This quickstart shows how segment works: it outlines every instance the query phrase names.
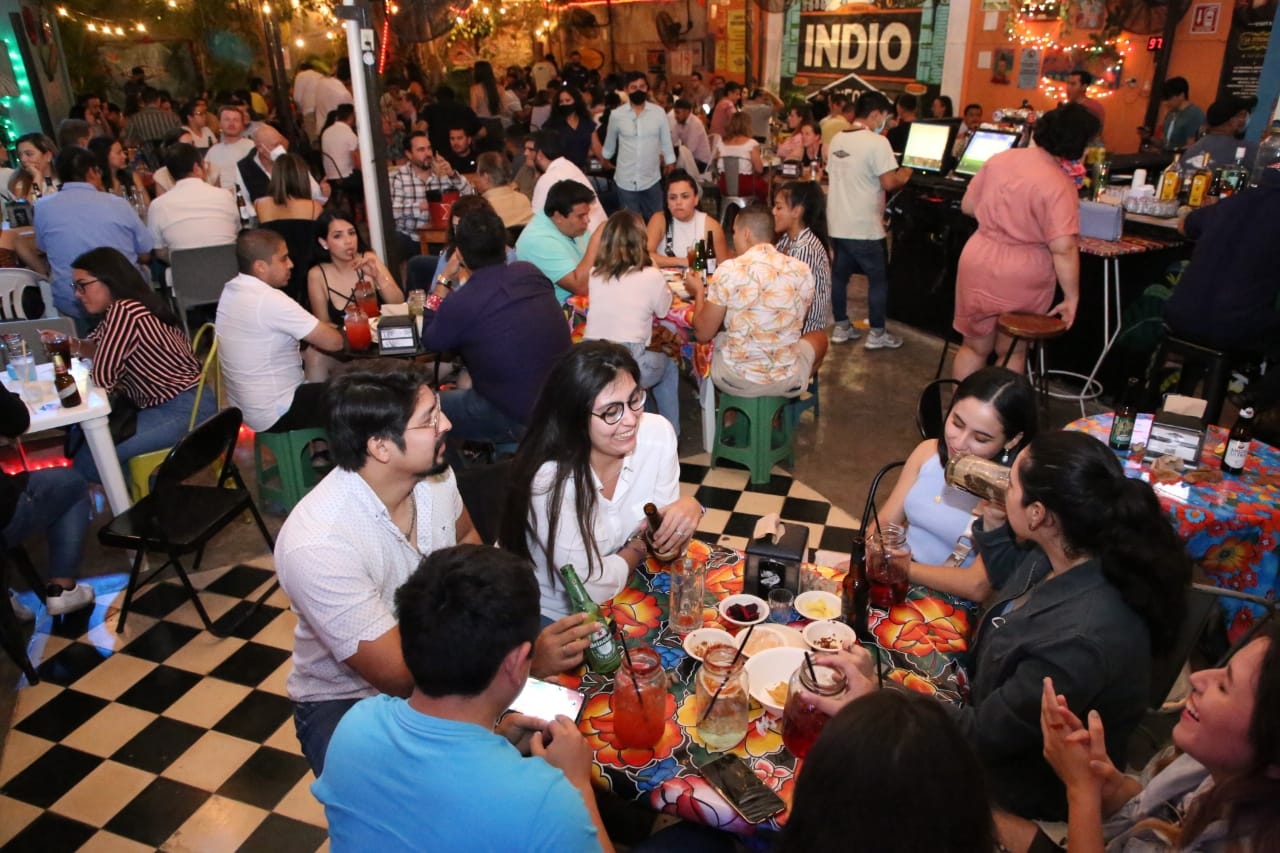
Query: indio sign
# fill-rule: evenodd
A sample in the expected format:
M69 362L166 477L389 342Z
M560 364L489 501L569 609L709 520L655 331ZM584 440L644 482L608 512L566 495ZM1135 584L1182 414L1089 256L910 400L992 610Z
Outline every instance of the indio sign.
M869 77L915 79L921 14L919 9L891 12L871 12L863 14L819 14L807 13L801 15L798 72L804 74L829 75L855 73Z

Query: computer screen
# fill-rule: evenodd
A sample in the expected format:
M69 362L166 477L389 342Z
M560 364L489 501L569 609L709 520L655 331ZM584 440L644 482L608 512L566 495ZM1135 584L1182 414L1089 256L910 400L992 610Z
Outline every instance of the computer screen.
M1020 136L1019 132L981 129L974 132L955 170L959 175L974 176L986 161L996 154L1014 147Z
M941 172L950 147L950 143L954 129L948 124L936 124L915 120L911 125L903 154L902 162L903 166L926 172Z

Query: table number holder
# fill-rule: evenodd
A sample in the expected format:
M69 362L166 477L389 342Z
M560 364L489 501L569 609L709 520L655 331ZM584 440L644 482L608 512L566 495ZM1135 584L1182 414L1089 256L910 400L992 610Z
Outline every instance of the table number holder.
M419 349L418 330L413 318L407 314L401 315L392 315L384 314L379 320L377 332L378 337L379 349L382 354L393 354L415 352Z
M752 538L745 549L745 563L743 585L743 592L767 599L768 593L774 589L785 588L797 594L800 590L800 570L808 540L808 527L804 525L787 526L781 523L775 513L761 518L757 524Z

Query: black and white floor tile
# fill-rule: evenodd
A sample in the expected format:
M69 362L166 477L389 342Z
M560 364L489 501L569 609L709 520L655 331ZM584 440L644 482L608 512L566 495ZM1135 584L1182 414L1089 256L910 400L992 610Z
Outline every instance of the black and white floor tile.
M232 636L221 640L204 631L191 603L176 582L153 585L137 598L123 633L116 634L123 575L94 578L99 597L93 609L53 622L26 592L21 598L39 613L29 652L43 680L36 686L20 682L14 715L0 759L0 847L13 851L315 851L329 848L323 811L308 790L313 779L296 740L286 688L295 619L279 589ZM699 539L742 549L760 517L772 513L808 527L810 549L846 552L855 520L777 468L768 484L750 485L746 470L708 467L705 454L682 461L682 493L695 495L707 509L698 531ZM232 619L273 580L269 554L249 564L202 572L192 577L212 618Z

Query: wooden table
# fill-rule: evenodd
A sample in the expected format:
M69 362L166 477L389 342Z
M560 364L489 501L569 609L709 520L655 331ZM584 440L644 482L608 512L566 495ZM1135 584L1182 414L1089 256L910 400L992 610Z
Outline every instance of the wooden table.
M421 254L426 255L434 254L431 247L444 247L447 243L447 228L436 228L428 226L418 230L419 241Z

